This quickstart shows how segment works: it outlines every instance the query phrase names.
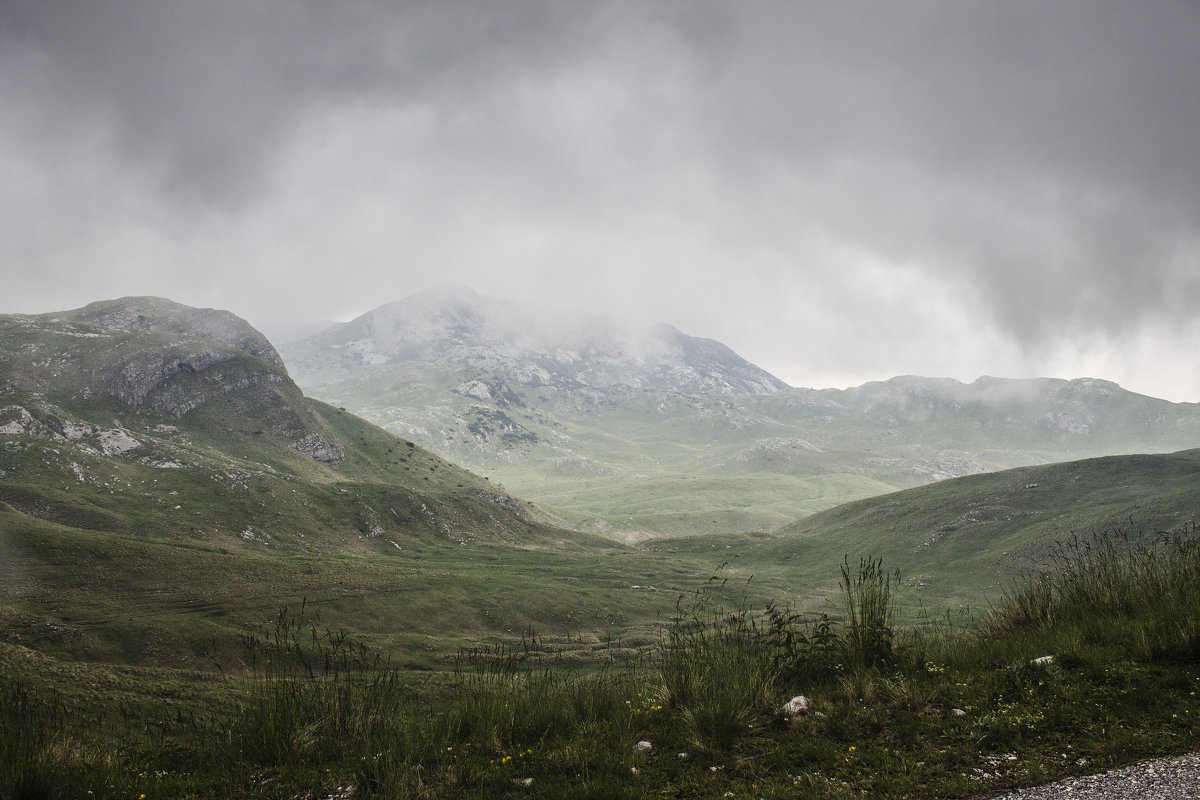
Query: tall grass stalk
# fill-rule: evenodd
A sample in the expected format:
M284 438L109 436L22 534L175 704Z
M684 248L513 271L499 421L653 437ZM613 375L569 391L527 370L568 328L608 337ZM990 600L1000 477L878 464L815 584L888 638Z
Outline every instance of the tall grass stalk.
M895 606L891 591L892 575L883 568L881 559L860 558L856 572L852 570L847 556L841 566L842 586L846 603L846 629L843 636L848 660L852 665L874 667L888 663L893 657ZM895 571L895 578L899 581L899 572Z
M361 645L354 644L344 632L321 629L318 618L306 616L303 605L298 614L283 607L272 630L262 637L246 636L243 642L248 662L259 679L252 681L240 723L227 741L234 757L259 764L285 764L298 766L308 762L339 758L344 751L376 740L405 709L408 700L397 675Z

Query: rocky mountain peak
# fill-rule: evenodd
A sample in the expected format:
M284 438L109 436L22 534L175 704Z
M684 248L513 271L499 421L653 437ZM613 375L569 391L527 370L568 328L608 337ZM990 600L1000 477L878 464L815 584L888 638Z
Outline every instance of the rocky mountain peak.
M381 306L355 319L285 348L290 364L297 374L310 378L332 370L342 373L413 362L483 373L512 386L599 390L617 389L666 393L731 395L769 393L788 388L783 382L747 361L719 342L690 336L667 324L629 330L603 318L563 321L553 309L518 308L460 287L446 287Z

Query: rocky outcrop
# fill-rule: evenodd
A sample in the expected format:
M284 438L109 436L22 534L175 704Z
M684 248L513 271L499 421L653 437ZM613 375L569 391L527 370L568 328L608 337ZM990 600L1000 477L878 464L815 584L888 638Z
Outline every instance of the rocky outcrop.
M111 393L118 399L130 406L141 406L145 404L151 393L171 377L179 373L192 374L201 372L224 360L228 356L205 346L199 345L194 348L179 345L170 349L174 352L153 351L139 352L118 366ZM177 418L196 406L185 408L163 408Z
M0 408L0 436L26 436L73 444L81 451L95 454L99 453L108 456L121 456L142 447L142 443L126 430L119 428L108 429L58 417L57 412L40 409L37 417L24 407L13 405Z
M513 510L522 510L521 502L516 498L506 495L499 494L480 489L471 489L466 492L467 495L491 503L497 504Z

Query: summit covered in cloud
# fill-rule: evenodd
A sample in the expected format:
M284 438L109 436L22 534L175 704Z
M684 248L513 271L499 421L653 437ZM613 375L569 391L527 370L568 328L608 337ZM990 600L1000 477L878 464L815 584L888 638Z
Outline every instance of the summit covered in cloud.
M351 372L366 367L425 362L450 369L473 370L524 388L562 388L604 393L638 391L735 396L780 391L788 385L744 359L719 342L688 336L667 323L625 331L610 319L596 318L572 321L556 317L554 308L522 307L479 295L464 287L443 287L390 303L287 347L292 367L299 374L319 374L326 371Z

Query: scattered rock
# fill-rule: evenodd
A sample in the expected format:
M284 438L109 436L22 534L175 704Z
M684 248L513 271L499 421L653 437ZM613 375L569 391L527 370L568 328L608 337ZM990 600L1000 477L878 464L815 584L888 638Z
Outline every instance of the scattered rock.
M473 380L462 384L453 388L452 391L459 395L485 401L492 400L492 394L490 389L487 384L479 380Z
M646 740L641 740L635 745L634 750L639 753L648 753L652 751L653 747L651 742Z
M36 428L36 422L26 409L20 406L9 406L0 410L0 419L5 420L0 426L0 434L19 435L31 433Z
M71 421L63 421L61 426L63 436L67 439L73 441L95 434L96 430L93 426L83 424L79 424Z
M516 498L510 496L497 494L480 489L469 489L465 494L518 511L521 507L520 501Z
M1045 655L1034 659L1029 663L1036 666L1047 666L1052 664L1056 661L1053 655Z
M962 709L958 708L952 708L949 712L951 716L959 717L966 716L966 711Z

